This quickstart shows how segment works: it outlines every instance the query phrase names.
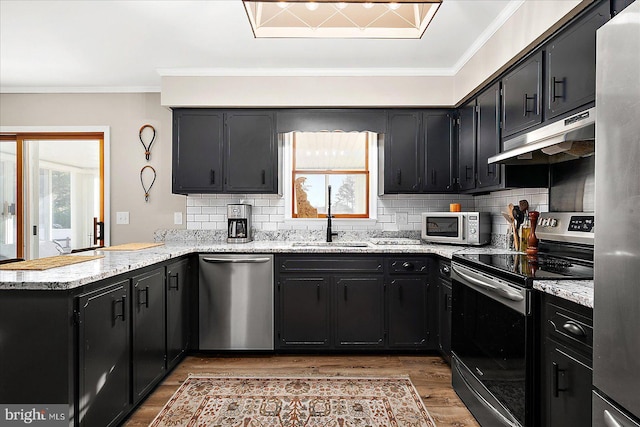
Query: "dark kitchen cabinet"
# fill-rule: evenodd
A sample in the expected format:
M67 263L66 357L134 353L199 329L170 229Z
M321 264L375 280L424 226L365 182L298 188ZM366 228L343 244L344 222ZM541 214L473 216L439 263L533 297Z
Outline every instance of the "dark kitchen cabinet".
M390 110L387 129L384 142L384 193L390 194L395 193L414 193L419 192L421 185L421 155L422 149L421 112L417 110L403 111L396 111Z
M336 299L335 325L336 347L343 348L373 348L384 347L384 293L382 277L359 277L335 277Z
M109 284L94 291L79 296L77 300L78 336L78 388L79 402L78 425L90 427L100 425L108 426L117 425L130 408L130 395L129 334L130 328L129 291L130 281L126 279Z
M428 110L423 113L424 133L424 147L425 153L423 179L423 183L422 191L429 193L441 193L454 191L454 181L455 145L456 141L455 130L454 112L450 110Z
M542 52L539 51L519 65L502 78L502 136L507 137L541 123L542 119Z
M429 349L436 346L432 342L432 333L435 310L435 299L433 293L435 289L430 282L430 259L426 257L419 257L403 256L401 257L391 257L386 260L386 273L387 313L388 347L394 349Z
M501 182L501 166L494 164L488 165L488 158L500 152L501 147L500 140L500 84L496 83L480 94L477 98L476 110L477 120L477 135L476 146L477 163L476 172L477 181L476 188L485 189L499 186Z
M609 2L603 1L594 9L588 12L561 32L545 46L546 58L546 94L545 121L594 102L595 98L595 88L596 30L609 20L610 14Z
M593 324L592 309L549 295L543 294L542 336L541 391L541 408L542 417L540 424L547 427L563 426L574 427L591 425L592 384Z
M199 109L189 109L185 110L175 110L173 114L173 172L172 189L173 193L185 194L190 193L208 193L223 192L223 171L222 167L223 151L224 120L223 113L215 110Z
M179 194L200 193L278 193L278 157L275 121L275 113L264 110L251 110L225 111L209 109L175 109L173 115L173 174L172 191Z
M284 276L279 278L277 288L278 292L277 303L279 307L277 312L278 320L276 346L281 349L288 348L325 348L330 346L330 299L328 282L321 274L303 276L297 275L293 277Z
M170 263L166 268L166 324L167 358L167 369L170 370L182 359L188 349L190 337L189 325L190 305L189 280L191 271L189 259L182 259L182 260Z
M165 270L163 267L132 277L132 350L133 400L134 404L143 398L160 380L166 372L165 323Z
M476 101L474 100L459 108L458 113L458 118L459 122L458 129L458 182L460 191L469 191L475 189L476 185L476 181L475 177L476 171L476 136L477 130Z
M334 350L351 350L385 348L384 327L385 312L384 301L383 262L379 256L341 256L316 254L308 255L289 254L276 257L277 272L276 319L276 349L307 350L321 349Z
M227 112L225 122L224 175L224 188L226 192L241 193L277 193L277 152L274 113L262 111Z
M382 187L384 194L403 193L438 193L454 191L452 171L453 167L456 140L454 136L455 124L453 110L432 109L434 110L390 110L386 135L384 141L384 179Z
M612 17L618 14L619 13L628 6L636 0L610 0L610 14Z

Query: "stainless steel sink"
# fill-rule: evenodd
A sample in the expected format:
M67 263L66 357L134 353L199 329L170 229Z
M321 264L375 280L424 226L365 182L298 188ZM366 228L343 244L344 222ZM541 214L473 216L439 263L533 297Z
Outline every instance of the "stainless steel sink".
M366 242L293 242L291 247L316 247L323 248L338 247L336 248L345 247L345 248L352 247L356 248L361 247L368 247L371 245Z

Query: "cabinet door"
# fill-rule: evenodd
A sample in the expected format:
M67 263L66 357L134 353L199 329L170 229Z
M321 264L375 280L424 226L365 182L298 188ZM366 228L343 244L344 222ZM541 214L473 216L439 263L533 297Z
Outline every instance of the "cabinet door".
M164 283L165 279L164 268L160 268L133 277L132 299L133 343L132 349L133 383L133 399L134 405L160 380L166 371L165 362L166 351L165 346L165 294Z
M388 341L389 347L414 348L426 347L429 342L429 335L428 308L429 304L428 291L429 285L425 276L421 277L412 277L394 278L389 282L387 287L388 321Z
M494 187L500 184L500 166L494 164L488 165L488 158L496 154L500 151L500 131L499 127L500 121L500 86L497 82L487 90L478 96L476 109L477 113L478 126L477 141L477 188L483 188Z
M81 409L78 415L79 425L88 427L101 425L108 426L115 425L129 409L129 341L130 317L129 280L123 280L78 298L79 323L78 330L78 391L79 401L76 407Z
M571 111L595 100L595 90L596 30L609 20L609 2L603 2L595 10L590 12L566 30L562 31L546 48L547 90L546 114L545 119L549 119Z
M167 320L167 329L166 333L167 349L167 368L171 369L178 363L186 351L189 343L189 326L188 322L189 316L189 260L185 259L180 261L172 263L167 266L166 276Z
M427 111L423 115L425 156L424 179L423 190L427 192L453 192L452 161L454 158L454 129L453 116L450 111L443 110Z
M458 178L460 191L471 190L475 188L476 184L475 176L476 172L476 131L477 133L475 108L476 104L475 100L463 106L458 110L459 118L458 147Z
M451 285L441 280L439 287L439 346L441 354L450 362L451 357L451 322L452 292Z
M274 113L266 112L249 112L240 112L226 113L225 126L225 177L224 188L225 192L240 193L277 193L277 155Z
M547 426L551 427L558 426L574 427L585 426L590 426L592 413L591 406L592 371L587 360L582 361L565 347L551 340L547 339L545 343L545 376L547 384L546 390L547 408Z
M173 142L173 175L172 192L185 194L191 192L200 193L222 192L222 157L223 135L223 113L204 110L175 110L174 115Z
M422 143L420 130L421 126L421 113L417 111L395 112L391 111L389 115L388 131L385 136L384 149L384 193L414 193L420 191L421 161L421 149Z
M278 337L277 341L279 348L325 348L330 346L330 323L329 288L326 280L323 276L291 277L281 277L278 284L278 297L279 307L277 312L279 316L278 323Z
M503 137L515 134L541 122L542 118L541 110L542 78L542 52L538 52L522 64L508 74L502 79L503 125Z
M382 277L356 277L346 278L336 278L336 347L357 347L361 348L384 347L384 290Z

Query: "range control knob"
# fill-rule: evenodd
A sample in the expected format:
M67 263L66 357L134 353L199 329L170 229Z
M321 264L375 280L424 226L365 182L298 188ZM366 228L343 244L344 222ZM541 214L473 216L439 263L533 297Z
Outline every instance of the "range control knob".
M551 219L550 222L550 226L552 227L556 227L558 224L558 220L556 219Z

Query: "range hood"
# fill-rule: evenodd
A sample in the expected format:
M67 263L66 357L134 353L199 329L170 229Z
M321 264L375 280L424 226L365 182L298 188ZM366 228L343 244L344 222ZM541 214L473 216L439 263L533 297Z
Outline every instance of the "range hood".
M594 107L569 117L503 142L504 151L488 159L488 164L546 164L557 163L593 155L595 150L595 124L596 108Z

